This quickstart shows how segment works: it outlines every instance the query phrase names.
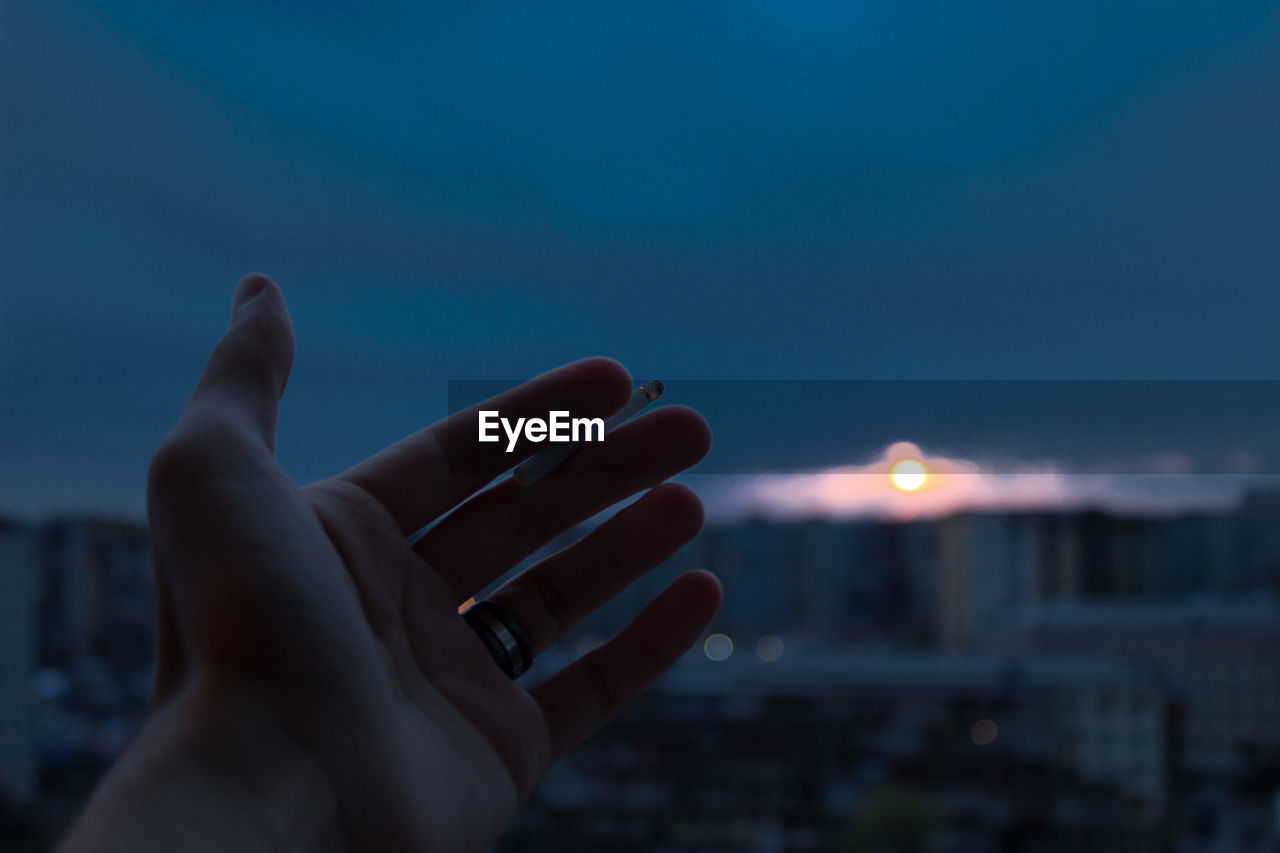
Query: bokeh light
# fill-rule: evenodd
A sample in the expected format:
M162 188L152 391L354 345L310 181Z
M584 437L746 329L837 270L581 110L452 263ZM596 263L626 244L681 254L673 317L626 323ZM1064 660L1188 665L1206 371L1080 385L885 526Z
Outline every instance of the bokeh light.
M760 660L767 662L772 662L781 658L784 652L784 644L781 638L774 635L765 635L758 639L756 646L756 653Z
M733 653L734 645L731 638L723 634L713 634L707 638L704 644L704 653L710 660L719 662L728 659Z
M980 719L973 723L971 730L971 736L972 740L976 745L985 746L993 742L997 736L998 728L995 722L989 719Z

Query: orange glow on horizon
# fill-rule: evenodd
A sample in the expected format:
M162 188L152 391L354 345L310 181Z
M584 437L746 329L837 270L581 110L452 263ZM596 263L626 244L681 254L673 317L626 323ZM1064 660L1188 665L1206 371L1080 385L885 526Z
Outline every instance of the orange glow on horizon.
M754 477L744 495L752 506L766 508L769 515L839 518L873 515L903 520L945 515L970 506L1034 506L1054 504L1066 492L1062 475L1051 466L1030 467L1012 473L991 473L972 460L930 455L913 443L902 441L888 445L876 459L863 464L841 465L817 471Z

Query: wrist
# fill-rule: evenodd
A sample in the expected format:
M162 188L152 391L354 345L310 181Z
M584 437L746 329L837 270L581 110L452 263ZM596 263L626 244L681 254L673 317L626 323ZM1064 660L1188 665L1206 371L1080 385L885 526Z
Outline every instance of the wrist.
M65 853L83 850L235 850L239 853L282 850L341 851L348 847L331 786L320 761L291 736L268 704L196 683L159 708L99 788L62 848Z

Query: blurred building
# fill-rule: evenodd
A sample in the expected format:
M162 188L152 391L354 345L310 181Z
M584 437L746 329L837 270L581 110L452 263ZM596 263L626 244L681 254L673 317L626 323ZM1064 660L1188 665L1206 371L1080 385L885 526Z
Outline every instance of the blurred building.
M1101 655L1157 669L1173 677L1185 691L1188 715L1183 727L1185 767L1192 773L1238 775L1252 762L1280 766L1280 661L1280 603L1261 593L1250 599L1198 599L1177 603L1062 603L1042 605L1022 612L1012 624L991 639L992 649L1032 657L1046 654Z
M954 652L973 652L984 648L988 635L1006 626L1022 609L1043 601L1087 599L1130 599L1169 592L1152 579L1160 577L1151 567L1157 564L1171 524L1181 523L1181 519L1128 517L1092 510L1074 512L963 513L936 521L937 637L941 648ZM1188 534L1198 545L1210 538L1211 527L1193 529ZM1199 555L1193 564L1202 570L1208 563Z
M934 628L931 608L934 546L931 526L923 523L840 522L820 520L779 523L755 519L708 527L695 541L683 549L627 601L632 613L641 603L641 597L652 597L676 572L698 567L714 571L724 584L724 601L716 619L715 630L754 636L781 633L802 633L823 641L880 645L924 646L931 644Z
M583 630L599 635L613 633L680 571L707 568L720 577L726 595L713 629L730 634L802 633L825 641L887 647L938 648L955 654L980 653L992 633L1005 629L1022 610L1044 602L1086 600L1108 601L1175 600L1195 592L1236 592L1280 585L1280 524L1260 513L1192 514L1168 517L1134 517L1087 510L1043 512L969 512L917 522L808 520L780 522L756 519L710 525L661 569L642 578L585 622ZM1250 505L1268 506L1260 497Z
M154 667L155 603L147 531L141 524L102 518L68 517L53 520L40 528L40 581L37 596L36 658L38 669L30 683L37 711L31 736L38 765L43 813L73 812L140 727L148 711Z
M1253 488L1246 491L1241 500L1240 507L1241 514L1248 517L1265 518L1273 521L1280 520L1280 489Z
M989 631L1003 623L1011 613L1040 597L1037 527L1034 516L999 514L962 514L936 521L935 596L938 643L946 651L969 651L980 646Z
M774 633L800 624L805 614L805 583L800 569L802 546L801 537L802 525L777 524L752 520L718 526L705 532L697 544L697 549L707 568L716 573L723 581L725 592L717 623L725 631L756 630L762 633Z
M33 744L34 706L29 685L35 668L37 627L37 592L40 574L39 539L32 530L0 521L0 796L18 805L28 801L35 795L37 774Z
M1267 516L1247 499L1237 514L1190 514L1160 520L1154 525L1151 559L1147 561L1140 593L1143 598L1182 598L1199 593L1238 594L1274 585L1280 565L1280 524L1276 518Z
M540 850L548 837L563 848L620 851L680 850L825 851L878 849L1151 851L1167 849L1175 698L1161 678L1138 666L1088 659L1020 662L996 657L855 656L832 649L793 650L766 661L744 644L727 659L716 663L697 653L688 656L628 713L558 765L537 790L500 850Z
M44 575L40 595L40 664L45 667L71 668L85 658L99 661L122 675L148 669L154 657L154 593L148 537L145 527L137 523L97 518L63 518L48 523L43 530Z
M915 585L917 590L932 589L936 643L945 651L970 653L985 649L988 637L1008 626L1024 609L1045 602L1084 600L1095 601L1175 600L1201 592L1236 593L1262 589L1280 580L1280 524L1257 513L1188 514L1168 517L1132 517L1093 510L1074 512L962 513L923 524L933 546L915 552L925 563L914 567L914 574L934 581Z
M933 595L934 573L930 570L933 541L929 524L903 523L810 521L796 526L797 558L789 570L803 598L800 623L789 627L829 641L879 645L921 646L931 644L933 629L930 605Z

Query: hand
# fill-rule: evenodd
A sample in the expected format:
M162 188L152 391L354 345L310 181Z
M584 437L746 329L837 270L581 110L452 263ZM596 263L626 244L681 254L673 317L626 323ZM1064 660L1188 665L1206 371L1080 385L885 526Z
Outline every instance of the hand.
M150 471L148 500L159 605L156 713L96 796L67 842L67 850L220 848L481 851L499 836L550 764L631 703L696 641L720 603L719 583L706 572L685 573L612 639L529 691L506 677L456 608L524 557L573 525L639 491L650 491L578 542L521 573L491 595L526 627L536 654L642 573L659 564L699 531L701 504L688 488L662 482L701 459L710 443L705 422L692 410L669 405L627 424L527 489L507 479L481 490L522 456L475 440L475 413L463 412L412 435L344 473L300 489L274 460L276 412L292 364L293 336L282 294L269 279L253 274L236 287L232 319L176 426L156 454ZM627 372L612 361L590 358L542 375L484 404L508 417L542 415L554 408L592 416L617 409L632 388ZM458 507L410 548L405 536Z

